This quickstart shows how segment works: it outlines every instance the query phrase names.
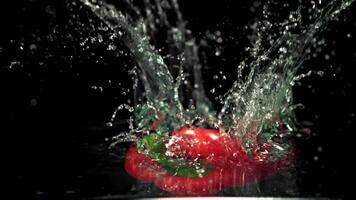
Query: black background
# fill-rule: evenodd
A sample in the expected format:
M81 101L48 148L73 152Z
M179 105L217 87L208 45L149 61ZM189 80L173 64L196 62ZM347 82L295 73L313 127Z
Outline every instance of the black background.
M111 51L106 51L107 44L92 45L90 49L85 49L79 45L85 34L77 30L75 25L68 25L68 20L75 10L68 9L65 2L34 0L30 1L13 1L9 4L2 4L0 8L0 94L1 122L0 131L4 157L1 163L9 168L3 172L10 176L9 185L13 195L33 196L37 198L53 196L72 197L84 197L111 194L129 194L130 187L135 181L122 170L122 157L118 156L120 152L113 153L108 151L105 138L115 135L120 128L105 128L105 124L109 119L116 106L126 101L128 97L121 95L121 87L109 85L108 80L126 85L132 84L126 72L132 62L128 56L117 56ZM312 136L297 140L300 157L298 168L298 186L300 190L299 196L345 197L353 180L349 177L352 173L353 134L355 133L355 87L354 68L356 64L356 4L344 12L338 22L332 22L323 35L328 44L318 56L305 62L305 69L324 70L324 77L313 76L302 81L302 85L294 88L295 102L304 104L305 108L297 112L299 121L311 121ZM225 41L219 46L211 45L223 52L220 56L208 56L207 65L203 75L208 79L220 70L227 72L238 64L242 57L242 53L247 44L243 27L258 14L249 11L253 2L228 0L212 1L180 1L182 13L194 35L198 38L202 38L206 30L220 30ZM209 81L206 85L207 91L217 85ZM336 52L328 61L323 58L332 51ZM232 82L222 82L225 89L230 86ZM93 89L93 85L103 87L103 92L97 89ZM72 38L62 37L69 33L73 34ZM125 151L123 147L115 151ZM322 148L320 153L318 147Z

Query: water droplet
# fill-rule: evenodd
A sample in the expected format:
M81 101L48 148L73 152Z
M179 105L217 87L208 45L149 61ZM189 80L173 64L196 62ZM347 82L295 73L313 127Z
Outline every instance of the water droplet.
M30 105L32 106L36 106L38 104L37 99L34 98L30 100Z
M31 44L29 47L30 50L33 51L37 50L37 46L35 44Z
M324 60L329 60L330 58L331 57L327 54L325 54L324 58L326 59Z
M285 47L280 47L279 50L280 53L287 53L287 48Z
M99 34L98 37L98 41L99 43L103 42L103 38L102 35Z
M324 73L323 71L318 71L317 74L318 75L321 77L323 77Z
M117 46L113 44L109 44L107 48L107 50L112 51L116 50L117 48Z
M10 61L9 69L11 69L15 67L15 66L19 66L20 64L20 62L18 61L12 61L11 63Z
M216 56L220 56L221 55L221 51L220 50L216 50L215 55Z

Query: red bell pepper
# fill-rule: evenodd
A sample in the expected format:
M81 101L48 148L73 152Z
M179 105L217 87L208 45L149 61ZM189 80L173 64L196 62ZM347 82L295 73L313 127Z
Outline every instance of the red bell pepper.
M241 186L258 182L279 171L291 167L293 160L293 154L291 150L279 160L273 161L268 161L262 156L258 155L258 151L253 151L250 157L242 146L239 139L235 139L226 134L222 134L215 130L211 129L199 128L194 127L192 128L182 128L174 132L167 141L162 141L162 138L156 134L150 134L144 137L136 146L132 145L128 150L125 163L125 169L130 175L143 182L151 182L163 190L179 195L204 195L213 194L227 187Z

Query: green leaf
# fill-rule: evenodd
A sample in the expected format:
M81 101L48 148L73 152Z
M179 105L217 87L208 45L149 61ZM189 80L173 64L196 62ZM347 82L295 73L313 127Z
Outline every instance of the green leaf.
M202 177L208 173L212 170L211 164L203 164L197 161L191 161L183 159L174 159L167 157L164 153L166 149L163 141L161 135L151 133L145 136L137 143L137 147L139 151L145 153L153 159L157 161L164 169L176 176L195 177Z
M138 142L137 148L142 151L149 151L146 153L150 154L151 153L160 152L165 149L164 144L161 139L161 136L157 134L149 134L145 136Z

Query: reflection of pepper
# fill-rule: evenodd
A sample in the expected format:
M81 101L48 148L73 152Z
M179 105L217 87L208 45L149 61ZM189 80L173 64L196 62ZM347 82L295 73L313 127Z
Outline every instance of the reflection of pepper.
M255 183L273 174L278 171L290 167L292 163L292 152L287 153L282 159L276 161L272 161L250 158L242 147L238 139L234 140L230 136L221 134L216 130L200 128L182 128L172 134L168 142L163 143L159 135L153 134L147 135L139 142L137 146L131 146L127 153L125 164L126 171L132 176L141 181L153 183L164 190L171 192L177 195L201 195L212 194L227 187L240 186Z

